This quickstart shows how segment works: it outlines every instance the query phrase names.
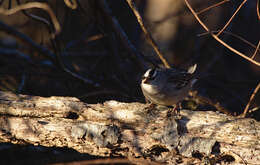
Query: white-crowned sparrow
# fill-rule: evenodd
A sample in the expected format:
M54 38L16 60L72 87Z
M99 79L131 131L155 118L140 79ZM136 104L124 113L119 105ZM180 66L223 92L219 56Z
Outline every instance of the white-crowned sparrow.
M194 77L194 73L196 69L197 65L196 64L192 66L186 71L177 69L170 68L172 69L160 68L150 69L146 71L142 78L141 87L143 93L146 99L150 101L150 102L154 104L168 106L172 106L177 105L181 101L187 96L188 96L189 91L194 83L198 80Z

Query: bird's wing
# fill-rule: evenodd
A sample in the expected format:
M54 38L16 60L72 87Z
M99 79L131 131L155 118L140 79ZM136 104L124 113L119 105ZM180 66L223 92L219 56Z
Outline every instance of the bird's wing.
M174 86L176 89L180 89L188 85L192 79L193 78L193 74L188 73L184 71L172 71L168 73L169 75L168 80L167 82Z

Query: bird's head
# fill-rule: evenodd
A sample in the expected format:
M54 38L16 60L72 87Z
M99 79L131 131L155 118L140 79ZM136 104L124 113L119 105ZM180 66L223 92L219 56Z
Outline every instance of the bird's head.
M157 74L157 72L156 68L152 68L154 69L148 69L144 74L142 78L142 83L150 83L148 82L154 80Z

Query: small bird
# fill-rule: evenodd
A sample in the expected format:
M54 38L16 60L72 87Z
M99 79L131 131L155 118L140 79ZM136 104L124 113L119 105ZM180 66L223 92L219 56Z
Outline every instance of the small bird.
M189 92L192 87L192 86L197 80L194 76L197 67L197 63L196 65L191 66L187 71L178 69L170 68L171 69L164 68L160 68L148 69L142 77L141 86L142 91L146 99L147 100L154 104L166 106L174 106L174 112L178 106L179 102L183 100L186 96L187 97Z

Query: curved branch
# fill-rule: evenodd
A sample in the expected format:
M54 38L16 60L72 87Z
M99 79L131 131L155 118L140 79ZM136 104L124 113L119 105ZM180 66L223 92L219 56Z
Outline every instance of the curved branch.
M8 10L1 8L0 9L0 14L6 15L10 15L14 14L19 11L22 10L24 10L34 8L39 8L45 10L49 15L51 19L55 29L56 30L55 35L59 34L61 30L60 24L59 23L53 11L52 10L47 4L38 2L32 2L28 3L21 5L18 6ZM52 37L54 37L53 35Z
M210 31L207 27L201 20L191 6L188 1L189 0L184 0L187 6L197 20L206 31L209 32L212 37L223 45L230 50L240 56L252 63L258 66L260 66L260 62L258 62L249 57L235 49L230 46L222 40L216 35Z
M77 4L76 0L71 0L73 1L69 0L64 0L64 2L66 5L67 6L72 9L73 9L73 10L77 8Z
M260 0L258 0L257 3L257 12L258 20L260 20L260 10L259 12L260 4Z

